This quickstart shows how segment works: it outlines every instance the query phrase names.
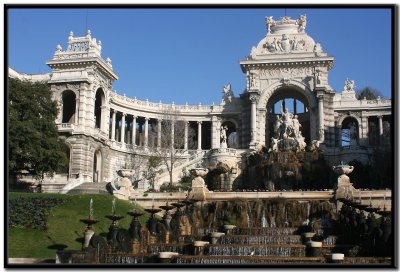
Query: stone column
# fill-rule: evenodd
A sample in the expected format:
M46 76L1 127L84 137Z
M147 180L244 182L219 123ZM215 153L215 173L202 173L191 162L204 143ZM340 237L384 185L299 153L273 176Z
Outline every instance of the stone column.
M341 131L342 127L340 123L339 125L336 126L336 133L337 143L337 147L341 147L342 146L342 142Z
M379 144L381 145L383 141L383 117L382 115L378 115L380 116L376 116L378 117L379 125Z
M125 121L126 113L122 113L121 124L121 143L125 143Z
M79 117L78 116L79 121L79 125L85 126L86 120L86 97L87 89L88 89L84 83L82 83L80 87L79 93L79 97L77 103L76 113Z
M150 118L147 118L146 116L145 121L145 128L144 126L145 133L144 138L145 136L144 141L144 146L147 147L148 145L148 122Z
M211 148L220 148L220 122L216 116L213 116L212 118L211 131L211 136L212 144Z
M189 122L187 121L185 121L184 140L184 150L188 150L188 130Z
M250 96L251 104L251 140L250 145L255 145L256 141L256 130L257 118L257 114L256 103L257 103L259 98L258 95L252 95Z
M158 119L157 122L157 148L161 148L161 135L162 123L162 119Z
M201 150L202 148L201 149L202 144L202 140L201 138L202 130L202 121L198 121L197 124L198 122L198 148L196 149Z
M136 118L138 118L134 115L131 117L133 117L132 124L132 145L135 146L136 146Z
M114 141L115 141L115 137L116 121L116 110L113 109L112 112L112 121L111 136L111 140Z
M318 102L319 120L319 131L318 129L319 135L319 141L322 142L324 141L324 114L323 109L324 111L323 104L323 95L318 95Z
M100 130L101 130L105 132L108 130L106 129L108 124L107 119L107 107L104 105L100 107L101 109L101 113L100 117L101 115Z

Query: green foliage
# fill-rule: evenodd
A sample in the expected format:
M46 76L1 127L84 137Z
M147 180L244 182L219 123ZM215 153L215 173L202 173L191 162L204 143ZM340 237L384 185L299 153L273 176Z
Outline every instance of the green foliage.
M41 179L45 173L51 173L55 171L61 166L67 164L68 160L65 153L65 148L63 143L58 137L58 132L54 121L57 114L57 106L55 102L51 100L51 92L46 83L32 83L11 78L9 78L8 85L9 99L8 103L9 111L9 128L8 132L9 146L9 170L11 174L16 174L22 170L26 170L31 174Z
M112 222L104 216L111 213L113 196L109 195L69 195L47 194L19 193L9 193L9 200L22 198L29 199L41 198L45 200L52 199L61 199L65 202L54 207L49 211L47 219L47 230L40 230L9 227L8 232L8 240L9 257L15 257L54 258L55 252L59 249L81 249L83 235L86 225L79 220L88 217L90 199L93 199L94 213L94 217L100 221L94 225L95 234L105 236ZM143 208L127 201L117 199L116 204L116 213L126 217L119 221L119 226L128 230L132 217L126 214L131 209L143 210ZM139 218L141 224L144 226L149 217L148 212Z
M9 227L21 227L29 229L47 230L47 218L52 208L56 206L65 202L65 199L56 198L28 197L30 198L22 197L18 197L9 200Z
M191 184L183 183L172 184L168 183L165 183L160 186L160 191L173 192L178 192L179 190L184 191L190 190L191 188Z
M356 91L356 98L360 100L365 98L365 99L369 100L373 100L378 98L379 95L382 99L383 97L382 93L377 90L370 87L367 87L360 90Z

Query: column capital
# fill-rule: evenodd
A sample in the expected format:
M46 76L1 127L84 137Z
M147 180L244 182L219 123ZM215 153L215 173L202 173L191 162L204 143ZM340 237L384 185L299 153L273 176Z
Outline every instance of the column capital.
M146 117L143 118L147 121L148 121L152 118Z
M198 124L202 124L202 121L197 121Z
M124 112L121 113L124 118L127 114Z
M383 115L378 115L377 118L382 119L383 117Z
M254 93L250 94L249 98L252 103L258 103L258 101L260 97L258 93Z

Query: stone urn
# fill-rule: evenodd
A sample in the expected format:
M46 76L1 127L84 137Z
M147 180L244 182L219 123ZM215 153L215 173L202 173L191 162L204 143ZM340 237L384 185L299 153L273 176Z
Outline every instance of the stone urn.
M322 242L316 241L309 241L311 242L307 242L307 256L310 257L320 257L321 255Z
M226 234L230 234L232 230L236 228L236 225L226 224L223 226L226 232Z
M191 173L196 176L203 177L208 173L208 169L204 168L194 168L190 170Z
M315 235L317 233L313 232L305 232L304 234L303 232L303 237L305 242L310 242Z
M352 172L354 169L354 167L349 165L345 165L342 160L341 165L335 166L333 166L333 170L337 175L341 175L345 174L346 175L352 173Z
M337 184L336 193L336 198L345 198L352 197L353 192L354 188L350 182L350 178L346 175L351 173L354 169L354 167L349 165L344 164L342 160L341 165L335 166L333 166L333 171L338 175L339 175Z

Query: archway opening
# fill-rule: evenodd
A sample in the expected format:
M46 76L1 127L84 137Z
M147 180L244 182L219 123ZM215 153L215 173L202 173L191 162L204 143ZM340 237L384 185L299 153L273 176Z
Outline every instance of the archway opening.
M227 129L226 130L225 132L226 134L226 139L228 148L238 148L238 140L237 135L236 126L233 122L229 121L224 121L221 126Z
M281 117L282 111L286 109L293 114L293 119L297 119L300 125L299 130L301 134L305 139L306 143L310 143L311 139L311 133L310 128L311 124L310 119L310 105L308 100L304 94L293 88L288 87L284 87L277 90L272 94L267 103L266 126L266 130L265 134L266 138L266 146L269 147L271 137L277 137L275 125L277 118Z
M96 150L94 154L93 167L93 182L101 182L102 179L101 174L102 156L101 152L100 150Z
M345 147L348 146L354 146L358 145L359 141L358 133L358 123L356 119L352 117L347 117L342 121L341 136L341 146Z
M70 90L67 90L62 93L62 106L63 104L62 111L62 123L71 123L69 124L75 123L76 102L76 96L74 92Z

